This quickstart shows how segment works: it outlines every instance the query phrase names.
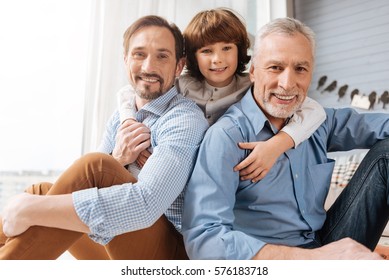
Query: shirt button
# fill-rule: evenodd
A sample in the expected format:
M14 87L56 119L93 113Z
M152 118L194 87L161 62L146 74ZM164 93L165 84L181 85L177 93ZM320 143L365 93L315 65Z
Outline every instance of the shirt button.
M298 174L295 174L295 178L298 179Z

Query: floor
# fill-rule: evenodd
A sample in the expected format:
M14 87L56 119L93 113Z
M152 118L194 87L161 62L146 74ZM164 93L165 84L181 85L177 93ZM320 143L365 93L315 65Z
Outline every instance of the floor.
M389 259L389 236L382 236L379 242L379 246L377 248L377 252L384 256L385 259ZM60 256L59 260L75 260L75 259L69 252L65 252L64 254Z

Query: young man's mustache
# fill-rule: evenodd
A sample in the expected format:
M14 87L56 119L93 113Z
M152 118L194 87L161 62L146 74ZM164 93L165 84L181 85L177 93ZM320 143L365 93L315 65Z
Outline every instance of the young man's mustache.
M156 79L161 83L165 82L164 81L162 77L156 74L140 73L142 74L137 75L136 77L137 81L139 79L151 78L149 79Z

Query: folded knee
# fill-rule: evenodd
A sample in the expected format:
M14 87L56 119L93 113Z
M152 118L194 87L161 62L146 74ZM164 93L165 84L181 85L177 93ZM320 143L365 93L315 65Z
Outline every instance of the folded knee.
M90 153L86 154L79 159L77 160L76 164L80 166L80 164L83 168L87 168L89 167L93 169L94 170L100 170L105 166L110 166L115 167L120 164L111 156L105 153L93 152L94 153Z

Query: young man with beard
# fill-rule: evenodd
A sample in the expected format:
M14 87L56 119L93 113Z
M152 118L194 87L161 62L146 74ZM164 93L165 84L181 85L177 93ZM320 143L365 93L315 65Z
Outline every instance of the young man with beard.
M139 19L128 28L124 35L124 58L130 84L135 89L136 121L120 123L118 111L110 119L101 147L102 153L93 153L84 156L67 169L54 184L43 183L34 185L28 189L26 193L16 196L5 208L2 219L3 233L1 237L0 259L55 259L68 249L82 258L94 258L86 252L99 245L105 253L95 258L126 259L187 259L180 232L183 191L193 167L198 148L208 124L201 111L194 102L184 98L174 86L175 78L180 75L184 64L183 55L183 36L176 26L157 16L147 16ZM153 152L135 179L128 170L123 167L129 165L136 169L135 161L139 153L151 145ZM101 245L88 241L86 234Z
M373 251L388 220L389 209L388 205L389 141L384 139L389 138L389 118L387 114L359 114L352 109L326 109L327 118L311 137L297 147L286 152L279 158L265 178L256 183L240 180L239 173L233 170L234 166L247 156L247 152L239 148L238 143L267 140L278 132L299 107L306 96L311 82L314 65L315 39L313 31L295 19L285 18L273 20L257 33L250 75L253 84L241 101L232 106L207 132L199 150L197 161L186 191L183 218L183 232L185 245L190 258L195 259L380 259L379 255ZM334 164L333 160L327 158L327 152L348 150L358 148L370 148L369 152L348 185L327 213L324 208Z

